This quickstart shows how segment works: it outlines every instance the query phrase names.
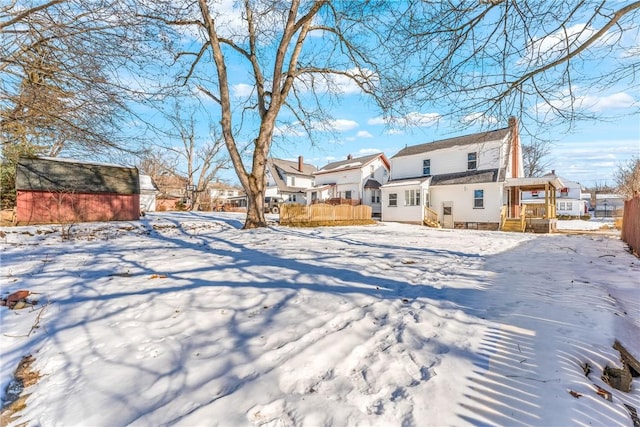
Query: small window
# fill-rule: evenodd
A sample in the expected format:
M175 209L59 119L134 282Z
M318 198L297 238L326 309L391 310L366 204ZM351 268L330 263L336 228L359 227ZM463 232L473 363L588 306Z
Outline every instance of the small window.
M389 196L389 206L397 207L397 193L390 193Z
M352 199L352 191L348 190L350 191L345 191L345 199L349 199L348 200Z
M374 178L375 170L374 165L370 165L370 177L373 178Z
M380 202L380 194L379 190L373 190L371 196L371 203L375 204L379 204Z
M566 209L567 211L571 211L572 209L572 202L566 202Z
M565 210L565 202L558 202L557 205L557 209L560 210Z
M477 152L471 152L473 153L468 153L468 170L473 170L477 169Z
M405 206L415 206L420 205L420 191L418 190L405 190Z
M295 176L291 176L291 186L295 186Z
M474 208L483 208L484 206L484 190L474 190Z
M430 159L427 159L423 160L423 174L424 176L428 176L431 175L430 168Z
M318 193L315 191L311 193L311 200L314 201L318 199Z

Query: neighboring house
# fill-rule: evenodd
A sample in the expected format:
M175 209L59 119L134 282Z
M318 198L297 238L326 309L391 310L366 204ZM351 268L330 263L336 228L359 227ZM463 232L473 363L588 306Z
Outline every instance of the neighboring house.
M406 147L391 158L391 178L382 188L382 220L437 225L447 228L464 228L498 230L507 206L512 207L513 215L518 215L519 195L520 188L514 183L506 185L507 179L518 179L523 176L522 157L516 119L511 117L507 128L468 135L412 146Z
M373 216L380 216L382 211L380 187L389 180L390 162L382 152L372 155L356 158L349 155L346 160L330 163L320 169L315 174L315 185L307 189L307 204L323 202L337 203L344 202L371 206Z
M21 224L54 223L66 223L94 221L138 220L140 212L140 183L137 169L108 164L84 162L70 159L39 157L41 158L20 158L17 163L16 176L16 223Z
M154 176L153 180L159 190L156 199L156 210L161 211L169 211L178 210L181 205L184 206L188 205L189 201L187 193L187 188L188 180L182 177L171 175L160 175Z
M314 178L313 174L317 171L315 166L303 163L303 157L299 156L297 161L291 161L280 159L270 158L267 162L266 175L267 183L265 193L265 197L281 197L287 202L306 204L306 189L313 186Z
M208 206L207 210L222 210L224 206L229 204L231 200L235 200L244 197L244 189L219 181L210 183L207 187L206 193L200 206Z
M158 189L155 184L151 177L147 175L139 175L140 197L140 206L141 212L151 212L156 211L156 197L158 193Z
M562 182L563 187L556 189L556 212L558 216L562 216L579 217L588 214L588 201L582 198L582 186L577 182L566 179L555 175L555 171L550 172L542 177L557 178ZM544 203L546 195L544 190L530 190L522 192L521 199L521 203L528 205L535 205Z
M620 217L623 215L624 207L624 196L617 194L608 193L604 194L596 194L595 200L594 217Z

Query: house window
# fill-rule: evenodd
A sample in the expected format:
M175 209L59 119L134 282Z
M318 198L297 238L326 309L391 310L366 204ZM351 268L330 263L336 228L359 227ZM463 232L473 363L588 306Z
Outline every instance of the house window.
M539 197L539 192L534 190L534 191L531 192L531 194L532 198L536 198Z
M396 207L397 205L397 193L390 193L389 196L389 204L390 208L391 206Z
M431 175L430 168L430 159L426 159L424 160L423 161L423 175L426 176Z
M568 197L569 193L569 189L567 188L562 188L560 191L560 196L563 197Z
M380 202L380 194L379 190L372 190L371 199L371 203L375 204L379 204Z
M297 202L297 195L294 194L289 196L289 201L293 202Z
M477 169L477 152L471 152L473 153L468 153L468 170L473 170Z
M311 199L312 201L316 201L318 198L318 193L315 191L311 193Z
M484 190L474 190L474 208L484 208Z
M418 190L405 190L405 206L415 206L420 205L420 191Z
M557 205L557 209L560 210L565 210L565 202L558 202Z
M291 176L291 186L295 186L295 177L293 176Z
M345 191L345 199L349 199L348 200L352 199L352 191L348 190L350 191Z
M370 177L373 178L374 178L374 171L375 173L374 165L370 165Z
M572 202L566 202L566 209L567 211L571 211L572 209Z

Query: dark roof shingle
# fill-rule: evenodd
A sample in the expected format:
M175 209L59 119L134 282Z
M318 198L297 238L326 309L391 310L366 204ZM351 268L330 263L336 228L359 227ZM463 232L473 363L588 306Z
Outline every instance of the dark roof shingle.
M488 131L462 136L447 139L411 146L406 147L398 152L393 158L408 156L456 146L467 145L503 139L509 132L510 128L505 128L497 130Z

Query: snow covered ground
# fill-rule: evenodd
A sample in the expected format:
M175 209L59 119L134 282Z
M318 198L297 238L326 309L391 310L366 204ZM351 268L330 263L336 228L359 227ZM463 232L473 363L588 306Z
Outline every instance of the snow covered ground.
M618 353L611 347L617 338L636 354L640 353L640 263L617 237L608 235L547 235L436 229L391 223L360 227L290 228L276 226L250 231L239 230L244 218L239 214L156 213L136 222L79 224L72 228L73 240L63 241L57 226L1 228L0 276L3 296L22 288L36 293L40 303L34 309L10 310L1 306L0 384L4 390L22 356L32 354L42 379L28 390L31 394L19 420L33 426L215 426L337 426L526 425L549 426L584 425L633 426L627 405L640 410L640 379L635 378L631 394L613 390L600 379L604 366L621 367ZM596 394L596 385L612 392L611 402ZM588 377L583 372L584 363L592 368Z

